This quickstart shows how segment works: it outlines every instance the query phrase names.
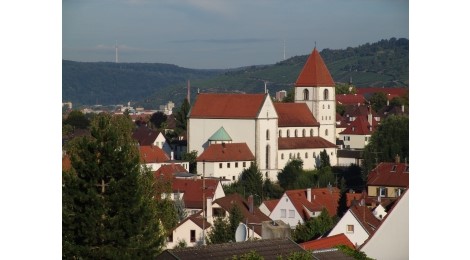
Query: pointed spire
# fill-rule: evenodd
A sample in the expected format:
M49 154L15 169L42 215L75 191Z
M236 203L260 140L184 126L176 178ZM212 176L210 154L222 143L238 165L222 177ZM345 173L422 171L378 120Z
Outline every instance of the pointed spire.
M308 58L295 84L296 87L313 86L313 87L324 86L333 86L335 85L330 73L318 51L315 47L311 54Z

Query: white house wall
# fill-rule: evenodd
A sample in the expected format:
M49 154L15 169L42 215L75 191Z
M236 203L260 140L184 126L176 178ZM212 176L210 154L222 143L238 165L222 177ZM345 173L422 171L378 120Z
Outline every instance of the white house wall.
M277 180L277 158L278 140L277 136L278 126L278 115L270 98L269 97L265 99L256 119L256 145L255 150L250 150L255 152L254 154L259 168L264 178L268 177L272 180ZM269 140L267 140L267 132L269 129ZM267 155L268 150L268 161L266 161Z
M346 148L349 146L349 148L354 149L364 149L364 148L369 142L371 135L360 135L340 134L339 140L343 140L343 141ZM365 139L367 136L367 141L365 141Z
M227 161L223 162L205 162L205 177L225 178L229 179L231 183L238 180L240 175L243 170L249 168L252 162L250 161L232 161L228 162ZM202 173L204 167L203 162L197 162L197 169L198 173ZM230 168L226 165L229 163L230 164ZM243 167L243 163L245 163L246 167ZM220 163L222 164L222 168L220 168ZM237 163L239 167L235 167Z
M186 243L187 247L193 247L198 245L202 245L203 239L202 240L203 236L202 228L200 227L190 220L188 220L176 229L173 232L173 242L167 242L167 246L166 244L167 249L171 249L178 245L178 242L183 240L187 242ZM191 243L190 238L191 233L190 235L191 230L195 230L196 237L196 241ZM206 230L206 238L207 236L207 232L211 229L209 228L207 229Z
M303 170L311 170L316 169L320 162L320 153L325 149L330 158L330 164L333 166L337 165L337 153L336 148L319 148L317 149L284 149L278 151L278 163L279 161L278 168L282 170L285 166L291 159L298 158L298 155L300 155L300 158L303 162ZM290 159L290 154L292 156Z
M352 214L349 210L347 212L340 220L332 230L329 234L328 237L329 237L343 233L344 233L353 244L359 246L363 244L364 242L369 236L362 226L358 221ZM348 232L347 227L349 225L354 225L354 232Z
M300 222L302 225L304 222L303 220L292 203L289 198L285 193L281 198L278 203L269 216L272 220L281 220L288 224L289 224L292 229ZM290 217L289 213L292 209L294 212L294 216ZM281 214L282 210L285 210L286 214L284 218Z

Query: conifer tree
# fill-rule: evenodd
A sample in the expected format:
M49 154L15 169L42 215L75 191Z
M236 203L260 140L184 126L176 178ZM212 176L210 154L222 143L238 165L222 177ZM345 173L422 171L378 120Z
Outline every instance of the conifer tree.
M71 158L72 170L63 173L62 197L63 203L62 215L63 249L63 258L74 259L143 259L155 257L162 249L164 238L157 216L155 197L154 179L152 174L148 169L140 167L137 146L131 137L132 122L128 116L113 116L105 114L100 114L91 121L91 135L74 139L67 152Z

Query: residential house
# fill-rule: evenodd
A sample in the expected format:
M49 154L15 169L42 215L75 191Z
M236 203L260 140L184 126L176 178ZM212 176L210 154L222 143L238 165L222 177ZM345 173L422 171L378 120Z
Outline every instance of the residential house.
M369 257L376 259L392 260L393 259L409 259L409 193L407 189L397 201L394 207L390 210L388 215L385 217L380 226L373 235L358 249L363 252Z
M205 221L202 215L202 210L197 213L190 216L183 220L172 230L170 235L167 238L166 248L170 249L173 248L183 241L185 242L187 247L191 247L203 245L203 238L211 230L212 226L209 222Z
M212 223L215 217L219 217L228 218L230 214L230 211L235 204L240 210L243 216L243 223L247 225L248 231L248 239L262 239L262 223L266 221L270 221L271 219L254 206L253 194L249 196L247 202L243 197L237 193L234 193L218 199L213 200L211 204L208 200L207 207L207 220Z
M149 167L151 171L157 171L161 166L170 161L170 159L166 153L160 148L157 146L151 145L147 145L149 146L139 146L140 160L142 165Z
M169 155L172 160L173 160L172 155L172 150L170 145L167 141L165 137L162 132L156 131L151 129L144 125L141 125L133 132L132 137L137 141L140 146L156 146L163 150L167 155Z
M197 172L206 174L204 176L219 178L223 181L230 183L238 180L240 173L244 170L250 167L255 160L256 159L246 143L232 143L231 138L222 126L216 133L209 138L210 144L197 159Z
M365 240L375 232L380 225L381 222L374 216L368 207L363 204L356 204L351 206L335 226L330 232L327 237L329 237L344 233L348 238L355 246L356 248L363 244Z
M363 105L366 103L366 100L363 95L357 94L338 94L337 93L336 98L337 105L344 105L342 106L350 105L354 105L358 106Z
M172 178L172 194L169 195L173 199L178 197L183 200L187 214L191 215L195 214L200 211L205 207L204 203L206 203L208 198L216 200L216 199L224 197L225 193L222 187L220 180L216 179L204 179L176 178Z
M264 213L265 215L269 216L274 209L277 204L279 201L279 199L275 199L271 200L266 200L261 203L259 207L260 211Z
M346 149L363 149L368 144L371 139L372 134L378 126L378 122L374 119L371 113L369 113L367 118L361 116L354 119L346 128L346 129L339 133L339 139L344 141L344 145Z
M398 157L395 162L383 162L381 163L369 173L367 181L368 196L372 197L383 198L396 198L402 195L405 190L408 189L409 183L409 165L406 163L400 163Z
M289 224L293 229L298 223L302 224L310 218L319 216L323 208L326 208L330 216L335 216L337 213L338 202L340 197L340 189L331 186L327 188L319 188L311 189L313 188L293 190L287 190L279 200L277 204L271 212L269 217L274 220L281 220Z

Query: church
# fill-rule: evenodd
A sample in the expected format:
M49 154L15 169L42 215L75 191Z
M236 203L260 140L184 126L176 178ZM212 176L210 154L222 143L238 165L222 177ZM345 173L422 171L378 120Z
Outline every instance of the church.
M309 56L294 85L295 95L295 103L274 103L268 93L254 94L235 94L199 93L189 113L188 120L188 151L197 151L197 173L231 182L237 180L240 173L255 161L264 177L277 182L277 175L289 161L295 158L303 160L304 169L314 169L319 165L320 154L324 149L328 153L331 165L336 165L337 161L336 132L336 117L335 84L324 62L316 47Z

